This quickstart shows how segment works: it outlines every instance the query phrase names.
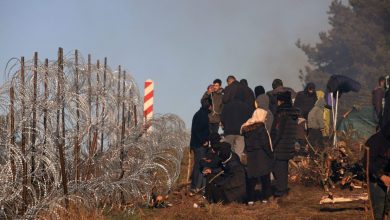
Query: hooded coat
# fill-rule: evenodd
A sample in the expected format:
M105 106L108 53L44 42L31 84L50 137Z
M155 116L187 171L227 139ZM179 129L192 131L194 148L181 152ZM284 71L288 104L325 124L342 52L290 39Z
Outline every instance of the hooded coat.
M246 195L246 179L245 170L243 166L240 162L239 156L235 153L230 151L229 157L221 163L224 171L223 175L217 179L215 184L217 189L216 191L219 191L222 198L216 198L217 202L219 200L225 203L237 202L240 203L244 202Z
M244 137L245 143L245 149L247 153L247 173L249 178L256 177L260 177L270 173L272 169L273 161L273 157L272 144L271 139L264 123L266 120L268 112L263 109L257 108L250 119L247 122L243 124L242 129Z
M308 83L304 90L297 93L294 103L294 107L300 109L302 115L306 120L308 119L308 115L310 111L314 106L317 100L317 96L315 90L312 94L308 92L309 88L315 88L314 83Z
M204 142L208 140L209 134L209 119L208 115L209 111L207 106L202 106L195 114L192 119L191 134L190 147L193 148L197 148L201 146Z
M277 97L278 93L283 93L281 92L289 91L291 94L291 98L294 99L296 95L296 92L292 89L288 87L279 86L274 89L266 93L269 97L269 108L273 115L275 117L278 106L277 105Z
M297 141L298 133L297 134L298 128L298 118L300 114L299 109L292 107L292 103L284 103L278 107L274 120L272 132L272 141L274 149L274 158L277 160L288 160L293 158L295 154L295 142Z
M316 101L315 105L309 113L308 116L308 128L315 129L323 129L325 126L323 115L324 115L324 108L326 104L324 99L322 98L321 98Z

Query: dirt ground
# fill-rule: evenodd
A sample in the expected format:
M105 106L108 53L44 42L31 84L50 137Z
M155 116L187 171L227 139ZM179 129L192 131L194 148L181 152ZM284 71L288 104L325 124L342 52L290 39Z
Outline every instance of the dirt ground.
M114 215L105 217L108 219L281 219L324 219L328 220L333 219L370 219L370 215L369 211L365 211L368 206L367 203L360 202L320 205L319 202L322 196L326 195L321 186L305 186L295 183L290 184L291 191L287 197L264 204L257 202L252 206L248 206L244 204L231 204L227 205L217 204L209 204L199 195L192 196L188 195L187 190L183 185L187 178L188 152L185 152L185 156L182 163L182 174L178 184L183 186L176 189L171 193L166 201L173 205L172 207L162 208L149 208L139 209L135 215ZM337 188L331 190L335 196L346 196L366 192L365 188L351 191L349 189L343 190ZM195 203L200 207L194 208Z

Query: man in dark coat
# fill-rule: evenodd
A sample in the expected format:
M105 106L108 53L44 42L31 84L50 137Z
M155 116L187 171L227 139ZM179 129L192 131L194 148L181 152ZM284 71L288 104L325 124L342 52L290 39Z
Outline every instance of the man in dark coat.
M374 214L374 219L383 219L388 207L388 195L387 193L390 186L390 123L388 123L380 131L373 135L367 140L366 145L368 148L369 156L368 160L369 164L368 168L369 174L369 182L370 198ZM366 159L365 163L367 163L367 154Z
M292 89L288 87L284 87L283 84L282 80L278 79L275 79L272 84L272 86L273 90L269 91L266 93L269 97L269 108L273 115L277 114L276 113L277 107L277 95L282 92L289 91L291 94L291 98L294 99L296 95L295 91Z
M246 79L241 79L240 82L241 86L242 85L244 92L244 102L248 104L251 108L255 109L255 97L253 91L248 87L248 83Z
M234 76L231 75L227 77L227 85L224 90L224 93L222 101L223 101L223 104L226 104L234 100L235 97L238 92L243 93L245 98L245 92L243 86L238 82Z
M315 84L310 82L310 83L307 84L304 90L297 93L294 103L294 107L300 109L302 115L306 120L308 119L308 115L311 110L314 106L317 100L317 97L315 89Z
M274 169L273 173L275 177L275 189L274 196L278 197L286 195L288 192L288 161L294 157L295 151L295 143L297 138L298 122L298 117L300 114L299 109L294 108L292 105L291 94L288 90L277 95L277 101L278 107L274 118L273 127L271 132L272 140L274 148Z
M245 201L246 193L246 189L245 170L243 166L240 162L238 155L231 151L230 144L224 142L220 142L218 148L218 157L222 160L221 165L224 172L218 179L215 179L213 193L213 200L219 202L225 203L237 202L241 203Z
M206 150L208 145L209 129L209 121L208 114L210 110L211 106L211 100L203 102L201 108L197 111L193 117L191 131L190 149L194 154L194 164L192 174L191 188L195 193L200 189L205 186L206 180L201 171L201 165L200 167L201 158L205 158Z
M240 159L243 159L244 145L245 147L244 141L244 137L240 133L241 125L248 120L251 116L253 111L252 108L247 105L244 101L244 94L242 90L238 90L233 100L225 104L221 116L221 122L223 127L224 133L224 141L230 143L232 146L233 151L239 155Z

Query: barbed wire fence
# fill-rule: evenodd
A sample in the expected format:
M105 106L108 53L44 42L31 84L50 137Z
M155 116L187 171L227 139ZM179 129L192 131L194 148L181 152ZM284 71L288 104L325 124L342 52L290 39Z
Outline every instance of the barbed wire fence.
M27 219L38 218L42 215L52 218L60 218L60 213L66 213L70 206L82 203L87 207L102 210L110 210L114 207L123 206L130 211L150 200L152 190L156 189L165 194L172 188L180 173L180 165L184 148L188 143L188 135L184 123L178 116L171 114L156 116L150 123L153 127L152 132L146 132L142 117L142 102L137 84L132 77L118 66L118 70L112 70L107 64L106 57L102 64L98 61L93 65L89 54L86 62L77 50L64 56L62 48L58 48L58 60L52 61L45 59L42 63L36 52L32 60L25 61L24 57L9 60L6 70L9 79L0 88L0 113L1 117L0 140L0 219L22 218Z

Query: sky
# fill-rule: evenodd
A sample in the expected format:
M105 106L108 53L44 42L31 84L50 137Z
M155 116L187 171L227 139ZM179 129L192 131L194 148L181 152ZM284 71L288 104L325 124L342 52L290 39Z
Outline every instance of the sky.
M298 77L299 70L308 65L306 55L294 45L299 38L304 43L314 44L319 41L318 33L329 29L327 10L332 0L110 0L38 0L34 1L24 0L0 0L0 83L6 80L5 68L9 58L25 56L27 60L32 58L36 50L41 58L56 59L58 46L64 48L64 54L77 49L85 56L91 54L93 60L107 58L112 69L120 65L134 77L139 86L143 86L145 80L151 78L155 83L154 112L161 114L172 113L177 115L185 121L187 129L191 127L192 116L200 108L200 98L215 78L221 79L225 87L227 75L234 75L238 79L247 79L251 88L261 84L269 91L274 78L281 78L285 85L298 91L303 89Z

